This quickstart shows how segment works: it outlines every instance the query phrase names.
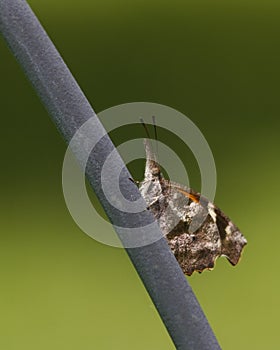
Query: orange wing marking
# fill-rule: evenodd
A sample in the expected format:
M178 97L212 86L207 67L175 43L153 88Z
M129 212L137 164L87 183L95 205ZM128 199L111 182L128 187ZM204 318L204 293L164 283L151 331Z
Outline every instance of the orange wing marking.
M186 191L179 188L178 189L179 193L180 192L189 198L193 201L197 203L199 203L200 197L198 195L192 194Z

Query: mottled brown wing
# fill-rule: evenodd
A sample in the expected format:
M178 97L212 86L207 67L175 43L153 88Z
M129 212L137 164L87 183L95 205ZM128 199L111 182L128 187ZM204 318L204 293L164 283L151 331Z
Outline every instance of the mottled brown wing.
M195 271L201 272L205 269L210 269L214 267L215 260L222 255L226 256L230 262L234 265L238 262L243 248L246 243L246 240L239 230L223 213L204 197L197 193L180 185L175 184L161 178L160 183L163 195L159 195L156 201L154 200L150 208L157 219L160 226L168 241L169 245L185 274L190 275Z
M201 272L205 269L210 269L214 267L215 260L222 255L225 255L232 265L236 265L239 260L243 248L247 242L245 238L231 220L226 216L212 203L198 193L181 185L165 180L161 174L160 167L152 149L150 141L145 138L144 143L146 154L145 180L140 183L140 191L146 202L148 207L154 215L158 222L160 227L167 239L169 245L185 274L190 275L195 271Z

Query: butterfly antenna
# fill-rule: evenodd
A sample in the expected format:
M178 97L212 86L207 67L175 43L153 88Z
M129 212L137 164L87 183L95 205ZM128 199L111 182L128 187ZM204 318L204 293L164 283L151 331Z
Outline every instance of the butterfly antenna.
M153 125L154 129L154 132L155 140L158 141L157 133L157 129L155 116L152 116Z
M143 118L140 118L140 121L144 128L149 139L151 138L146 124L145 123Z
M158 138L157 129L156 120L155 116L152 116L153 125L154 129L154 135L156 142L156 151L155 153L157 158L158 164L159 162L159 158L158 143Z

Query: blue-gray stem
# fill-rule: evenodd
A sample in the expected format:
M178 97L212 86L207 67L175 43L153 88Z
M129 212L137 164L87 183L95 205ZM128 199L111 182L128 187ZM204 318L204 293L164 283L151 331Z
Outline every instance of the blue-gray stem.
M100 134L104 129L84 95L54 46L25 0L0 0L0 29L11 50L16 57L49 112L52 119L65 140L68 143L80 126L90 118L93 118L96 133ZM199 304L186 279L168 246L165 239L161 238L154 243L143 247L126 249L129 256L157 309L177 349L221 349ZM103 165L107 155L115 148L107 134L98 147L98 152L90 159L86 174L94 191L97 195L112 223L117 226L124 227L133 227L137 222L144 226L152 221L151 214L147 211L137 214L124 213L113 208L107 201L103 193L99 182L101 167L95 164ZM139 198L139 192L136 186L129 180L130 176L124 164L120 164L124 169L121 174L120 181L120 188L127 198ZM112 162L112 167L122 160L118 157Z

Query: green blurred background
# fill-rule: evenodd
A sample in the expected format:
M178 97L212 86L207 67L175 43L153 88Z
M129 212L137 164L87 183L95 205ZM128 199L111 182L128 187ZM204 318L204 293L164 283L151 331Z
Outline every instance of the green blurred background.
M149 101L168 105L187 115L201 129L213 152L218 172L218 187L215 201L238 225L248 240L241 262L234 268L224 259L219 259L213 271L194 275L188 278L223 349L276 349L279 345L279 327L277 315L280 303L279 256L280 233L279 228L279 148L280 14L279 1L207 1L112 1L29 0L29 2L97 112L117 104L136 101ZM66 146L23 73L1 37L0 42L1 136L0 141L1 163L0 182L1 186L0 285L1 291L0 350L41 349L175 349L152 303L127 256L123 250L106 246L91 239L76 226L66 208L61 188L61 168ZM135 178L141 178L136 166L132 171ZM121 130L114 140L121 140L124 134ZM176 150L176 144L169 144Z

